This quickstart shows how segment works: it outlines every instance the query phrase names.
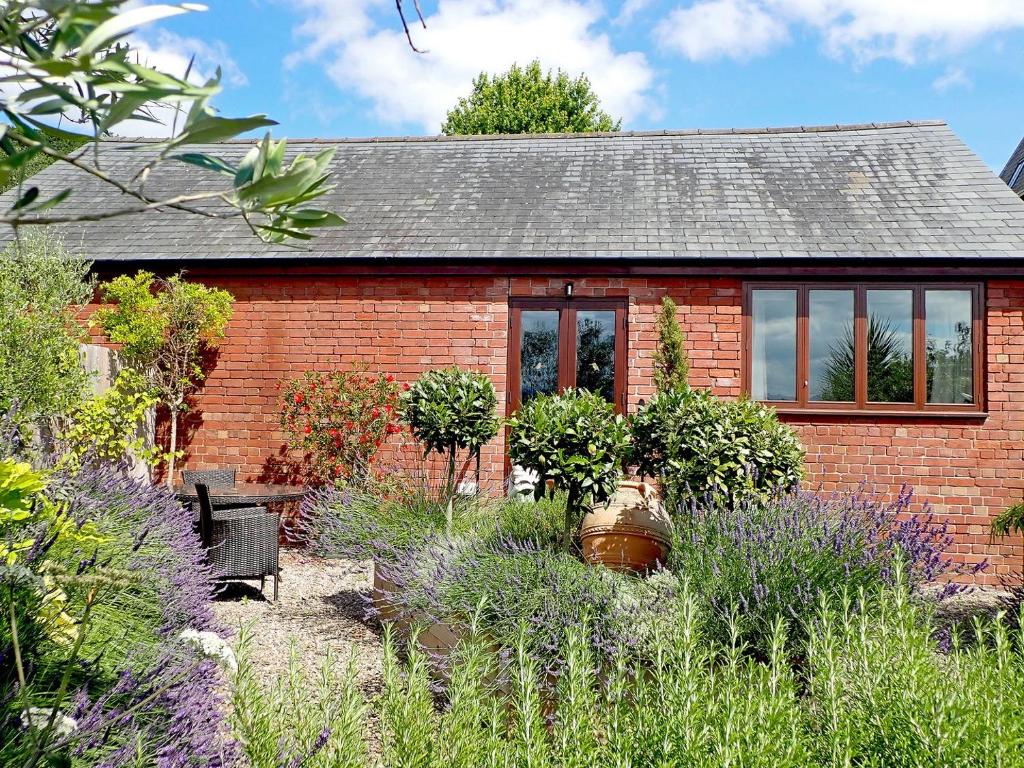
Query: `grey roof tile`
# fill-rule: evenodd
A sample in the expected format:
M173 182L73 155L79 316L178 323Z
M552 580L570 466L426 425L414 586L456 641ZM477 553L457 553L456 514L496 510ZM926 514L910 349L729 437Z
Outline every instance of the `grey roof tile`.
M337 148L332 170L336 189L318 204L341 213L350 222L345 228L322 230L311 244L300 249L260 244L240 222L206 220L174 212L65 227L67 243L97 261L274 258L415 258L419 259L522 258L870 258L1019 257L1024 250L1024 205L941 121L847 126L671 131L643 133L292 141L291 152ZM83 213L124 204L113 190L53 165L32 179L47 193L74 185L74 194L59 210L64 213ZM218 180L177 163L164 163L147 184L152 194L210 189ZM146 143L108 142L101 150L105 169L125 180L154 152ZM196 148L238 159L250 143L235 142Z

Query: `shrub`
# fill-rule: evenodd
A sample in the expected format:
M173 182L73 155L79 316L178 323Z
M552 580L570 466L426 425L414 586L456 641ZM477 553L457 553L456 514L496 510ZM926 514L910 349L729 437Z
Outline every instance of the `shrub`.
M708 499L718 504L734 504L748 497L763 497L780 488L789 489L797 484L802 474L803 450L792 430L779 422L772 409L749 400L721 400L703 390L675 390L658 393L632 417L630 424L633 442L632 461L641 475L660 479L672 499Z
M91 264L88 260L70 255L56 236L30 228L0 253L0 413L8 413L17 405L16 418L20 427L64 414L78 402L85 393L87 376L79 360L79 343L83 340L84 330L76 321L76 314L92 298L93 286L88 277Z
M528 541L499 540L484 542L466 537L454 539L438 538L408 549L389 566L387 577L397 585L395 606L406 621L438 621L465 627L475 614L479 628L501 648L512 649L523 626L531 629L525 644L532 658L550 672L557 672L565 661L558 655L562 628L587 614L595 617L596 626L594 638L606 652L615 642L611 639L612 580L616 577L583 564L578 559Z
M943 553L953 544L946 522L940 523L926 510L920 515L910 514L911 494L906 488L897 499L887 504L859 494L846 494L823 498L807 493L776 494L767 503L750 499L729 508L695 503L680 515L679 538L670 555L670 568L690 579L707 604L709 625L721 638L734 619L742 640L761 652L766 650L775 621L784 621L793 646L802 647L808 619L816 612L822 596L831 601L845 590L874 592L901 579L914 589L948 575L969 572ZM952 595L959 587L947 583L940 597Z
M527 502L514 498L487 499L482 503L467 497L455 496L449 503L435 493L425 473L387 483L389 493L383 496L374 485L326 486L305 495L300 512L299 538L321 557L372 558L380 564L392 561L414 548L435 540L447 531L448 535L484 541L503 539L519 542L529 541L548 546L560 541L565 498L543 499L537 502Z
M1000 616L989 628L977 623L970 637L954 636L949 652L940 652L928 608L912 600L909 588L898 581L879 598L869 599L866 611L850 594L838 605L823 607L813 625L808 646L809 690L813 706L814 757L823 765L960 766L1021 765L1020 744L1024 742L1024 688L1019 684L1024 670L1024 637L1019 629L1010 632Z
M249 627L243 627L237 645L238 669L231 682L231 728L249 768L281 768L285 766L305 766L309 768L357 768L368 764L366 711L367 705L357 686L354 656L340 666L328 650L315 679L308 679L301 669L295 647L291 647L287 668L276 673L268 680L251 659L250 651L253 640Z
M447 502L440 500L428 484L413 481L394 496L380 496L372 486L354 485L343 487L326 486L305 495L300 512L300 538L318 554L325 557L372 558L381 562L393 559L395 553L433 538L450 528L454 535L465 532L481 509L469 497L454 497L450 510Z
M308 454L309 480L320 483L336 480L360 480L367 476L375 456L386 440L400 431L398 426L399 404L398 386L392 374L367 374L364 367L327 373L308 371L300 378L289 381L281 391L281 425L288 437L289 445Z
M661 303L661 310L656 321L656 331L658 335L658 343L654 356L654 379L655 387L658 392L687 389L689 365L685 345L685 339L677 318L677 305L670 297L664 296Z
M165 279L141 270L135 276L121 275L99 287L103 300L114 304L96 311L95 320L111 342L118 343L118 360L148 381L160 404L168 409L170 430L166 482L168 488L173 486L179 418L188 408L188 398L205 379L204 354L216 349L223 337L232 313L233 296L226 291L183 279L178 275Z
M30 765L42 756L50 764L125 766L157 763L168 768L231 763L234 744L225 736L215 666L177 639L182 630L208 631L217 629L209 606L214 584L189 520L169 492L131 479L112 466L87 466L78 471L50 473L44 488L28 487L29 513L4 520L3 540L24 542L0 577L0 598L6 619L0 626L0 717L0 764ZM43 726L22 730L28 711L43 712ZM8 493L0 504L11 510L15 502Z
M621 479L623 463L629 444L629 433L624 419L615 413L613 406L598 395L582 390L569 390L561 394L537 396L523 405L509 421L509 455L512 462L538 474L537 495L542 493L548 480L566 494L566 508L562 547L568 551L572 537L579 527L585 507L606 502L616 490Z
M110 388L102 394L86 399L71 409L64 421L59 440L65 456L76 467L86 458L94 462L119 462L137 459L151 469L166 458L159 448L147 446L144 436L139 433L139 429L150 409L157 404L157 399L141 376L130 368L120 372Z
M703 634L699 600L685 583L672 601L680 622L657 632L654 664L617 651L609 667L591 652L588 622L563 626L558 637L566 663L553 692L544 690L544 673L524 648L530 628L524 628L507 659L496 661L489 653L486 631L471 636L457 652L441 708L432 706L426 656L411 645L403 665L391 637L387 638L384 693L379 701L384 766L540 765L561 768L596 765L749 767L754 768L841 768L851 766L1017 766L1024 729L1024 690L1019 683L1024 667L1024 638L998 623L977 642L944 655L930 635L929 616L910 599L905 585L896 584L881 595L867 597L859 610L849 598L839 608L824 607L812 620L808 678L800 679L790 666L784 628L776 622L764 662L750 658L735 633L719 644Z
M1022 502L1011 506L1001 512L992 520L991 527L991 532L993 536L1006 536L1016 533L1024 533L1024 502Z
M482 447L496 436L500 425L497 413L497 399L493 384L486 375L453 367L424 373L402 396L403 419L410 425L413 436L424 445L424 453L436 452L447 457L447 490L449 495L454 492L457 450L467 450L477 463L477 479L479 483L479 461Z

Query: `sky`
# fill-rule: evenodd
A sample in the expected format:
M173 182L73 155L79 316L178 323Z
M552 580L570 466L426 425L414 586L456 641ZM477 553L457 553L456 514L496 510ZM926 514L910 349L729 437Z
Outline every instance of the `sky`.
M546 67L587 74L607 111L632 130L813 125L943 118L989 166L998 172L1024 133L1024 0L589 0L421 0L427 28L410 25L418 54L407 45L393 0L207 0L207 10L168 19L134 33L132 40L147 62L181 74L192 55L199 75L222 68L224 90L213 103L228 117L264 112L281 123L274 134L296 138L319 137L421 135L438 133L446 111L470 91L473 77L482 71L498 72L536 58ZM411 21L416 17L410 0L404 0Z

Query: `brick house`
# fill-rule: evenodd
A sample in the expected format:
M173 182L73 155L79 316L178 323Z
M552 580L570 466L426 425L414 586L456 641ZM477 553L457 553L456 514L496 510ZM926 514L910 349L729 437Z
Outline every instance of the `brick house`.
M360 361L409 381L428 368L457 364L487 372L511 412L524 394L578 384L602 391L624 412L651 396L655 314L664 294L676 300L691 362L691 384L731 398L745 393L773 404L807 448L808 485L828 491L866 484L890 495L907 482L951 522L957 556L970 563L989 557L991 579L1021 569L1020 539L989 542L989 518L1024 496L1024 204L942 122L808 128L500 137L422 138L295 142L305 152L335 145L335 189L327 206L347 217L348 227L323 232L307 250L262 245L241 225L168 213L143 219L123 218L66 230L66 241L94 260L101 276L144 268L187 275L227 289L237 297L235 313L215 367L198 399L198 416L188 443L187 466L235 464L250 480L273 470L284 441L278 427L278 382L303 370ZM183 192L202 187L189 168L168 163L150 184ZM84 184L66 204L68 212L118 203L108 190ZM483 453L484 481L493 489L505 478L501 440ZM111 145L106 166L117 177L139 166L139 152ZM35 177L42 187L60 185L62 170L52 167ZM244 153L241 145L216 147L222 153Z

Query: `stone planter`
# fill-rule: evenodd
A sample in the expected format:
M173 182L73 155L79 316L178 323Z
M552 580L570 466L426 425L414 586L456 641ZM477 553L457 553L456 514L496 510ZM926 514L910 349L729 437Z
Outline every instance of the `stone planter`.
M379 617L382 622L396 622L399 617L399 611L394 597L398 590L397 586L382 574L380 566L375 559L373 566L373 576L372 601Z
M585 516L581 530L583 556L588 563L601 565L617 571L647 572L659 562L665 562L670 547L672 530L671 520L653 486L647 483L624 482L607 505L593 510Z

